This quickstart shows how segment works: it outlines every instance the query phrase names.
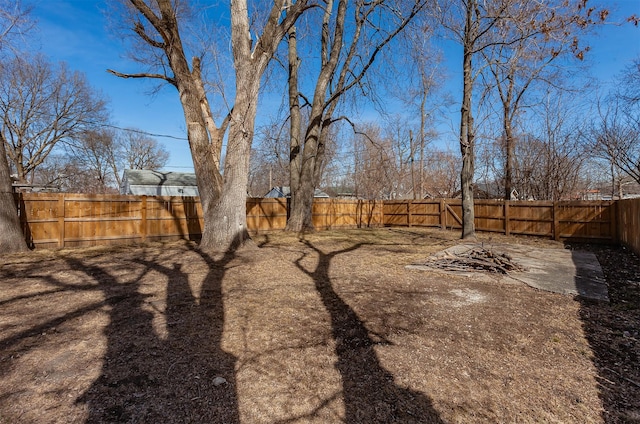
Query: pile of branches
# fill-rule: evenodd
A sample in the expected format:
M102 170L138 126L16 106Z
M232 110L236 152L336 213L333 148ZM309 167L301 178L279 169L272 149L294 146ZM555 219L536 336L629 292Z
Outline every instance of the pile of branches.
M466 271L475 270L505 274L514 271L521 271L525 270L521 266L514 262L510 256L504 253L497 253L492 250L481 247L474 247L464 251L453 252L442 252L444 255L436 255L432 257L428 264L423 264L430 267L450 271Z

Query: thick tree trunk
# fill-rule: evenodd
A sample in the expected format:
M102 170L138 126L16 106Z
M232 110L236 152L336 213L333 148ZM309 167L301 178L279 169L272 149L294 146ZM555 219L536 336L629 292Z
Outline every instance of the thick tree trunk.
M229 127L227 154L224 163L223 186L221 194L211 210L210 220L205 219L205 226L200 246L204 250L234 250L245 244L250 238L247 230L246 217L246 203L248 183L250 151L254 134L255 118L256 117L260 79L254 77L258 70L254 67L246 67L241 71L237 72L236 97Z
M314 226L312 220L312 208L315 191L316 162L318 157L318 148L320 133L319 126L312 123L306 136L302 156L300 175L297 190L291 192L291 204L290 215L287 223L286 230L300 233L314 231ZM321 117L317 117L313 120L320 121Z
M207 223L217 219L214 210L214 205L219 198L222 187L222 177L218 167L219 159L213 147L219 142L218 138L222 135L221 131L214 131L211 135L208 131L207 123L202 112L202 100L198 85L197 76L190 72L186 62L183 58L175 58L173 65L174 72L182 77L176 79L180 99L187 126L187 132L190 150L192 156L205 225L202 236L202 240L208 240L210 237Z
M323 122L329 119L335 107L335 101L328 106L327 101L327 90L337 68L344 32L347 1L339 0L333 38L330 37L329 29L333 5L333 1L329 0L326 5L323 20L321 39L321 57L322 63L319 76L316 82L310 115L304 138L304 144L302 151L299 174L297 178L298 189L291 192L291 208L286 230L301 233L315 230L312 220L312 208L316 185L318 181L324 154L323 135ZM298 89L296 84L296 94Z
M462 204L462 239L475 239L474 207L473 188L474 166L474 142L473 119L471 105L471 100L473 88L472 71L473 40L475 39L473 16L475 8L475 3L471 2L467 5L463 49L463 98L461 110L460 143L462 158L461 182Z
M288 32L288 51L289 73L288 81L289 91L290 131L290 155L289 160L290 172L290 192L294 193L298 191L300 182L301 164L301 144L300 140L301 134L301 114L299 102L298 81L298 71L300 63L297 53L297 44L296 27L292 26Z
M504 200L511 200L511 193L513 189L514 161L515 141L512 124L514 115L513 111L517 110L517 99L514 103L515 75L510 72L507 77L508 84L505 91L500 85L500 80L496 81L502 102L503 116L503 127L505 147L505 179L504 181L505 187Z
M312 214L313 193L315 192L315 185L313 179L309 178L311 166L316 167L306 159L300 142L301 130L301 119L298 98L297 70L298 62L295 44L295 33L292 39L290 33L289 46L289 67L290 71L289 82L290 125L290 189L291 197L289 218L287 222L286 231L305 232L313 231ZM309 150L305 146L305 151Z
M12 189L12 184L8 162L6 153L4 137L0 133L0 252L5 253L21 252L28 250L21 228L17 212L17 209Z
M210 143L209 135L207 131L205 123L200 112L199 101L194 97L188 101L183 90L180 94L186 121L188 124L187 131L190 149L192 155L197 182L199 194L205 221L212 218L211 212L215 201L219 198L222 182L220 172L216 165L217 160L214 156ZM218 135L212 133L212 137Z
M475 216L474 208L473 185L474 163L474 150L472 145L468 146L461 146L463 163L461 173L462 212L462 239L476 239L474 222Z

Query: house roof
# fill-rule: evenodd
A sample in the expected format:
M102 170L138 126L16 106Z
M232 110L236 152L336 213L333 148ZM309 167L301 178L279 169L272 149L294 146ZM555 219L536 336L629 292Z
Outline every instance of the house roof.
M197 186L196 177L194 173L164 172L145 170L125 170L123 176L123 180L126 180L130 186L134 185L151 186Z
M290 197L291 195L290 187L286 186L277 186L279 187L274 187L263 197L268 198L281 198ZM315 189L314 197L319 198L329 198L330 196L319 189Z

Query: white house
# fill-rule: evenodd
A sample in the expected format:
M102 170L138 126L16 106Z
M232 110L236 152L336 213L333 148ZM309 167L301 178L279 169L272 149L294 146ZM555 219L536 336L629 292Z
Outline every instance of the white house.
M125 170L123 176L120 188L120 194L133 195L166 196L199 196L196 180L195 173L162 172L147 170Z

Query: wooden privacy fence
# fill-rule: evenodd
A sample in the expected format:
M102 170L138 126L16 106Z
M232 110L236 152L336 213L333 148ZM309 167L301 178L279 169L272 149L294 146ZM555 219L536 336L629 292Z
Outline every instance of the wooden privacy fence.
M202 209L198 197L172 197L105 195L25 193L18 195L19 214L26 239L31 246L39 248L72 247L182 239L198 240L203 228ZM379 226L383 225L382 202L356 200L320 199L313 204L313 224L319 229L355 228L365 226ZM262 199L248 198L247 203L247 225L250 232L285 229L288 208L287 199L266 198Z
M509 235L527 235L553 238L557 240L566 239L575 239L604 242L615 242L617 230L616 203L611 201L549 202L516 202L497 200L475 200L475 225L477 231L497 232ZM434 200L401 200L384 202L384 222L386 226L425 226L455 229L462 229L462 207L460 199L438 199Z
M29 194L18 194L19 213L27 241L34 247L72 247L178 239L199 239L203 227L202 212L198 197L167 197L69 194ZM492 200L475 200L475 222L477 230L507 234L540 236L557 239L577 239L587 241L610 242L622 241L640 252L640 199L615 202L606 201L586 202L515 202ZM373 201L330 199L316 199L313 206L313 223L317 229L331 229L388 226L425 226L452 229L461 229L461 201L457 199ZM247 225L250 233L285 229L288 211L288 200L280 198L249 198L247 202Z
M315 228L324 230L333 229L383 226L383 216L382 201L327 199L321 198L314 201L312 208L312 221ZM286 226L289 208L289 199L281 198L248 198L247 203L247 227L250 232L256 232L276 230L283 230Z
M27 193L18 195L18 206L20 218L27 241L32 247L74 247L113 244L122 244L158 240L183 239L196 239L200 236L203 226L201 208L198 198L186 197L162 197L74 194L58 193L52 194Z

